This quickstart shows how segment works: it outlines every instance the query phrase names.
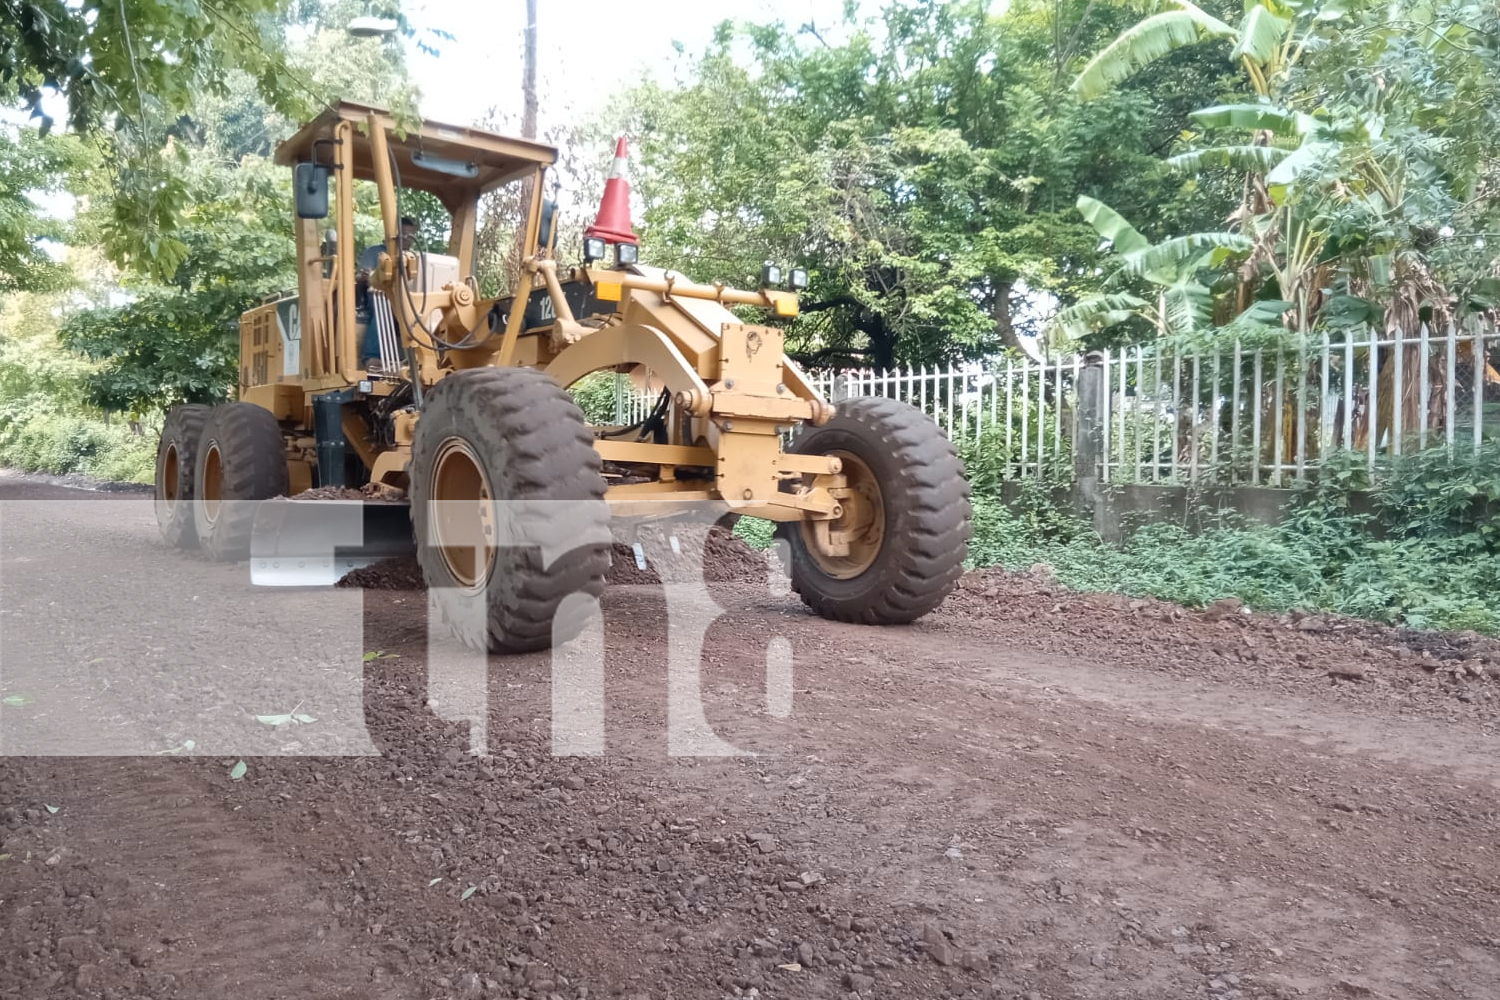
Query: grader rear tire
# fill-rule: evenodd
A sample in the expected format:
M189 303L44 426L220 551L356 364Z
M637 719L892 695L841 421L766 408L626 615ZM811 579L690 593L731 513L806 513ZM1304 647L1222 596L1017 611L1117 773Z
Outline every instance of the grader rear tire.
M186 404L174 408L167 414L160 436L156 460L155 483L155 512L162 537L169 545L186 550L197 548L198 542L193 512L194 477L199 439L211 407L200 404Z
M539 651L575 637L585 623L587 602L567 602L569 595L601 596L610 559L609 519L602 468L586 419L569 394L544 372L520 368L480 368L455 372L442 380L428 394L412 445L410 507L419 560L430 593L456 637L472 648L504 653ZM540 548L514 545L480 549L460 547L458 541L505 536L507 518L514 517L529 541L543 537L568 549L547 562Z
M195 464L193 509L199 547L213 561L232 561L248 558L257 506L256 502L287 494L290 487L284 440L277 419L267 410L254 404L237 402L214 407L207 417L198 446Z
M799 453L840 456L853 495L843 500L844 516L831 523L832 530L854 534L847 555L832 555L818 547L814 525L809 521L780 523L776 534L789 545L792 585L807 606L822 617L847 622L876 625L905 624L939 607L961 575L972 531L969 483L953 446L925 412L900 401L878 396L840 401L835 416L822 427L809 427L789 449Z

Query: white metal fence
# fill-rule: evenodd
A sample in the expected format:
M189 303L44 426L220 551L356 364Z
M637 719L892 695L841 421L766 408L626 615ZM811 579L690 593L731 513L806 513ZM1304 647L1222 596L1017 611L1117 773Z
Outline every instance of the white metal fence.
M1288 485L1334 454L1358 458L1374 475L1384 460L1439 445L1453 453L1478 452L1485 441L1500 438L1500 331L1488 324L1434 332L1424 327L1416 334L1369 332L1316 337L1295 346L1256 346L1236 341L1203 351L1139 345L1042 361L1020 356L969 367L809 373L816 387L831 400L871 394L899 398L923 408L972 461L979 459L1006 478L1071 476L1080 419L1077 390L1082 377L1098 378L1102 411L1088 425L1102 428L1100 476L1114 482ZM622 391L616 407L621 423L642 419L655 397Z
M926 410L948 437L971 455L984 453L1008 478L1049 474L1056 476L1070 474L1076 415L1076 385L1085 363L1081 355L1040 362L1028 357L1012 357L988 366L973 365L962 368L924 368L891 371L819 372L810 376L816 388L831 400L872 395L900 398Z
M1211 353L1132 347L1109 352L1101 359L1108 403L1103 426L1103 477L1110 480L1133 482L1214 482L1280 486L1299 478L1334 453L1357 459L1374 475L1384 460L1432 447L1478 452L1487 437L1500 437L1500 377L1489 357L1500 344L1495 329L1478 326L1434 333L1424 326L1416 336L1370 331L1332 338L1324 335L1295 346L1253 347L1237 342Z

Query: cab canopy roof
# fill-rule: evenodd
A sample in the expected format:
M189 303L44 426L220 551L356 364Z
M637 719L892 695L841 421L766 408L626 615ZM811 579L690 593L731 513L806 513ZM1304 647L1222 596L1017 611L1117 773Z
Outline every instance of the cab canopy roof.
M420 129L398 137L395 119L387 109L345 101L330 106L276 148L275 163L288 166L304 161L351 163L355 179L375 179L372 150L367 125L372 114L386 131L387 143L395 160L394 171L400 186L429 191L441 198L445 192L477 189L480 194L530 174L539 166L555 164L558 152L550 146L468 127L423 120ZM336 125L345 121L353 123L352 150L341 149L326 142L333 139Z

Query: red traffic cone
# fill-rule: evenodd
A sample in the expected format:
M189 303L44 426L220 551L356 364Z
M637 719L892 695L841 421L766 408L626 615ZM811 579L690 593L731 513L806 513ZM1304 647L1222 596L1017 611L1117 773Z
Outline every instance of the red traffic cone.
M585 237L598 237L612 243L626 243L638 245L638 239L632 230L629 209L629 185L626 175L627 146L625 137L621 136L618 140L613 164L605 185L599 212L595 221L585 232Z

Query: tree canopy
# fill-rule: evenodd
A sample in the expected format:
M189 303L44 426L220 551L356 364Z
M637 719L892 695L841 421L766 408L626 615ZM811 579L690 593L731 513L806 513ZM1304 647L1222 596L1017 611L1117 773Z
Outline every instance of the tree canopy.
M1495 193L1500 152L1499 22L1491 5L1460 2L1424 2L1401 7L1336 0L1254 0L1234 26L1180 0L1176 8L1148 17L1124 31L1096 54L1073 81L1074 91L1088 98L1101 96L1152 68L1167 53L1206 43L1230 44L1229 58L1243 73L1235 100L1197 108L1167 164L1191 180L1238 178L1239 202L1228 215L1238 256L1221 252L1185 258L1176 279L1198 291L1201 310L1157 309L1150 324L1158 333L1191 335L1230 322L1238 328L1283 328L1298 333L1371 323L1414 331L1420 323L1500 306L1494 254L1487 249L1500 220ZM1066 337L1114 326L1139 314L1133 305L1121 310L1123 290L1087 300L1061 314L1056 329ZM1218 309L1210 307L1208 283L1219 288ZM1126 261L1137 250L1115 242ZM1101 237L1116 239L1108 227L1098 226Z
M861 16L851 4L837 24L724 23L703 52L683 53L676 83L642 83L623 92L599 115L543 136L561 147L560 179L593 206L618 133L629 135L644 260L706 280L754 283L764 261L807 267L813 281L787 333L795 357L817 366L929 365L988 358L1000 351L1157 337L1288 336L1368 323L1403 326L1500 307L1500 277L1490 245L1500 224L1500 21L1485 2L1429 0L1395 6L1367 0L1166 0L1143 8L1133 0L888 0ZM93 359L91 400L108 408L139 409L223 395L233 379L237 316L246 305L293 282L288 178L267 162L273 146L319 103L344 96L412 111L418 94L395 48L346 33L360 0L19 3L2 0L0 91L35 124L0 130L0 295L56 293L64 342ZM492 195L480 213L477 279L493 294L516 272L513 195ZM49 217L36 198L51 191L80 199L71 222ZM88 268L58 262L48 249L60 244L109 266ZM46 93L60 94L69 111L59 123L42 118ZM562 250L574 245L581 220L564 217ZM422 232L438 233L445 221L434 209Z

